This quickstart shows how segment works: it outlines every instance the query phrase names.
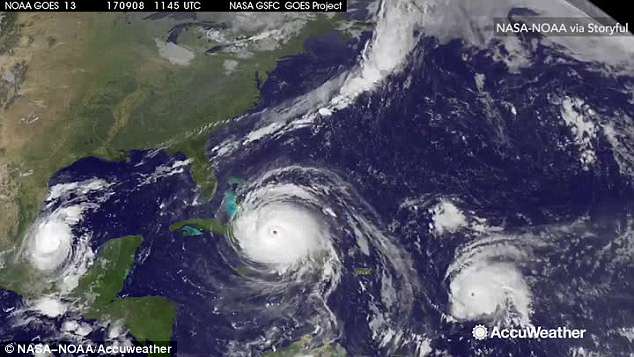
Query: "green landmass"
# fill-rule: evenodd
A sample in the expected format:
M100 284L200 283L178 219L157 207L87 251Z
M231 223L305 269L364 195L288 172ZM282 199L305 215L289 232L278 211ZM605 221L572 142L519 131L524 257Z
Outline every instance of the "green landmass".
M126 160L130 150L161 148L173 154L181 153L191 160L191 173L204 198L212 198L216 189L216 182L206 156L206 140L210 132L230 119L251 109L259 100L258 80L264 81L279 59L302 52L306 38L330 31L336 27L337 18L315 17L300 33L277 49L255 52L247 59L224 53L209 55L193 47L194 59L188 65L176 65L159 56L156 41L164 41L173 23L168 21L148 21L132 14L46 13L1 14L0 31L0 79L8 71L21 76L15 83L0 82L7 91L0 109L0 198L0 252L16 248L39 212L47 191L49 178L57 171L84 157L95 156L118 161ZM98 258L72 294L84 305L86 317L98 319L122 319L138 341L169 341L175 316L174 306L167 300L159 297L117 298L132 265L142 237L125 237L110 241L100 249ZM0 273L0 286L28 296L39 292L38 273L22 261L5 258ZM212 220L195 219L174 224L177 230L187 225L219 234L225 234L227 228ZM192 46L204 46L205 40L188 32L183 42ZM238 60L238 66L228 74L223 66L226 60Z
M141 236L129 236L110 240L103 245L98 251L98 255L91 267L81 278L78 285L74 290L74 294L81 297L86 301L90 302L90 311L97 311L117 298L117 294L122 290L126 278L130 270L134 263L136 252L143 240Z
M85 318L109 321L123 321L124 325L137 340L142 343L150 342L165 343L171 340L176 313L174 305L167 299L155 296L118 298L118 296L133 264L138 249L143 239L138 236L130 236L108 241L99 251L98 255L90 269L81 279L77 288L73 291L73 295L78 299L78 305L82 307Z
M346 351L338 344L334 343L314 348L310 346L311 338L307 336L295 342L285 348L272 352L265 353L263 357L296 357L301 356L324 357L343 357L347 356Z
M17 13L3 13L2 18L0 24L0 54L6 53L15 46L19 38L19 30L17 22Z
M212 198L216 190L216 180L212 169L208 162L206 154L206 142L207 138L204 134L173 146L169 149L171 153L180 153L185 154L188 158L192 160L191 166L191 174L193 179L198 185L200 189L202 198L208 200Z
M221 235L225 235L227 231L227 227L214 219L209 219L195 218L187 220L174 223L169 228L171 232L180 231L189 227L205 232L210 232L214 234Z
M172 332L174 323L176 316L176 310L172 303L162 297L149 296L147 297L128 297L124 299L119 299L106 306L101 317L107 316L109 320L123 320L125 325L133 336L141 343L153 342L159 344L168 343L172 338Z
M354 273L355 276L369 276L373 274L373 269L369 268L361 267L363 268L355 268L353 273Z
M159 56L156 41L164 41L173 23L166 21L151 21L125 14L66 14L63 18L54 14L25 14L17 15L11 28L20 29L2 36L3 45L12 46L11 60L26 62L28 68L23 86L28 93L3 110L2 120L0 142L0 167L5 161L12 169L6 175L17 185L14 210L19 218L16 223L0 221L0 226L14 225L9 236L0 229L0 250L11 247L26 230L37 214L46 192L48 179L58 170L83 157L96 156L111 160L125 160L130 149L164 148L172 153L182 153L192 160L191 174L200 188L203 198L211 198L215 192L216 182L206 156L205 144L209 133L227 121L251 109L258 101L260 95L256 78L263 82L279 59L302 52L304 41L309 37L330 31L336 26L336 19L319 16L310 21L299 34L276 49L253 52L252 56L244 58L228 53L205 54L201 49L192 49L196 57L187 65L176 65ZM226 60L234 60L239 63L231 73L227 73L223 65ZM18 118L30 115L38 119L28 124Z

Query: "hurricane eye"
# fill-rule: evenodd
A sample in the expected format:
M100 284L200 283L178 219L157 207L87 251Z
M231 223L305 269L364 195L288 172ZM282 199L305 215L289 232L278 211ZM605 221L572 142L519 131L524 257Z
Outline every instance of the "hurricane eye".
M314 257L320 254L332 239L329 234L327 218L320 213L305 206L305 200L315 198L294 196L297 192L301 192L301 187L288 185L279 187L275 186L251 191L241 206L240 212L231 222L234 236L242 252L252 260L274 266L276 270L284 271L297 263Z
M485 260L474 260L471 266L456 271L450 284L451 302L450 313L455 317L462 320L470 320L484 317L493 319L501 306L506 306L507 301L519 311L523 321L529 321L531 298L531 292L521 272L515 265L508 263L491 263Z

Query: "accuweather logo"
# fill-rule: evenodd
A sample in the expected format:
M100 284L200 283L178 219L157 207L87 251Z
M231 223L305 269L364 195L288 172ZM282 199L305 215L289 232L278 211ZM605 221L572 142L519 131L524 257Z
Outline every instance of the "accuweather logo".
M520 328L506 328L494 327L490 330L484 325L478 324L473 327L472 332L473 339L482 340L489 338L510 339L583 339L587 329L573 329L566 327L561 327L546 329L540 326L528 326Z
M473 327L472 332L473 337L477 340L483 340L487 338L488 336L488 330L486 326L480 324Z

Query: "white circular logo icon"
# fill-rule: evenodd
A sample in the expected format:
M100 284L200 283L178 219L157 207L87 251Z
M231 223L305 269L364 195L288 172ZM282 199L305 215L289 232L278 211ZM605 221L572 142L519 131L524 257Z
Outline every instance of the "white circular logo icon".
M477 340L483 340L487 338L488 336L488 330L486 326L480 324L473 326L472 332L472 336Z
M5 345L4 349L7 354L9 354L13 353L15 348L14 347L12 344L8 344L6 345Z

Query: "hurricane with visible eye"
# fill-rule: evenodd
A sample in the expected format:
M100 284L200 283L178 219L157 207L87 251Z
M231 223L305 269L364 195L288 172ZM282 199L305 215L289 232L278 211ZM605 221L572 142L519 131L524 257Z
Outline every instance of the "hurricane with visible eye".
M368 311L368 331L378 344L383 343L388 350L392 344L393 332L403 328L403 314L411 311L416 281L412 275L407 252L392 243L371 209L339 175L325 169L296 166L290 166L270 170L250 178L236 188L237 208L235 215L227 216L228 237L220 249L225 263L233 268L234 274L224 278L232 280L222 291L222 301L216 306L218 313L231 318L233 326L240 326L246 334L245 317L259 321L258 331L266 331L264 344L259 344L260 348L270 348L279 344L290 334L296 339L309 336L311 345L322 346L337 341L348 327L341 321L339 309L344 308L346 313L362 307ZM232 353L246 353L245 348L257 342L245 343L243 338L228 344ZM348 289L353 280L360 291ZM366 277L359 274L360 269L370 273ZM332 307L333 300L344 303ZM340 286L341 281L347 281L346 286ZM259 306L252 301L263 301ZM233 195L225 195L225 200Z
M275 187L260 191L252 192L247 194L231 224L233 237L245 255L256 262L268 264L273 268L282 271L292 266L314 258L328 249L330 238L330 230L324 222L325 216L314 207L309 207L301 201L297 202L292 201L293 197L288 195L284 187ZM266 202L259 202L262 198Z
M522 268L527 268L536 263L532 252L542 242L534 237L510 237L494 235L491 237L479 240L462 247L456 259L448 268L447 275L449 281L450 315L461 321L489 321L508 324L526 325L530 323L532 296L530 288L522 272Z
M70 253L72 240L72 234L69 227L63 220L58 217L53 217L38 224L33 234L34 235L29 252L29 259L38 270L45 271L54 270L64 263Z
M82 218L82 214L86 206L79 204L59 208L40 217L28 233L21 250L21 257L35 269L36 274L41 275L45 281L55 284L63 293L75 288L82 274L93 257L93 253L88 243L89 239L88 235L76 236L72 229ZM34 288L40 289L45 287L34 284Z
M490 29L490 18L510 18L528 12L551 17L593 15L564 1L484 1L386 0L373 2L350 2L364 8L351 15L363 17L363 25L346 27L360 35L309 36L303 54L284 58L261 84L258 104L238 117L201 127L191 138L207 137L207 157L218 193L206 201L198 184L202 157L172 156L161 150L130 153L129 161L114 163L89 160L63 173L27 238L19 256L50 283L72 286L86 265L86 258L108 240L133 233L144 236L119 297L163 296L177 307L172 339L178 341L178 355L197 356L343 355L332 351L333 344L349 356L527 356L624 355L631 352L634 333L634 273L633 113L632 37L496 36ZM473 339L473 327L588 328L585 340ZM112 199L84 212L86 218L77 222L71 209L92 203L96 197L72 201L105 182L112 182ZM47 295L27 306L57 321L66 310L66 301ZM173 153L185 147L179 135L165 142ZM220 117L197 106L197 116ZM74 187L79 190L63 197L59 194ZM204 99L206 91L191 90ZM98 179L74 182L80 177Z

